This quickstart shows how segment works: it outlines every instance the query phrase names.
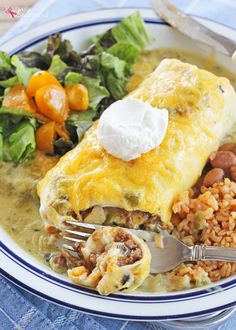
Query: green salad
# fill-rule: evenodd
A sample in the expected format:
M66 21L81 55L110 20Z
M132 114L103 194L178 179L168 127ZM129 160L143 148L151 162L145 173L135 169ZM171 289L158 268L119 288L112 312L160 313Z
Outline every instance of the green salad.
M150 43L150 37L147 32L139 12L135 12L131 15L123 19L116 25L101 35L94 37L88 49L80 53L75 50L69 40L63 39L60 33L49 36L45 50L41 53L37 52L22 52L9 56L0 50L0 160L21 163L33 157L36 148L50 155L62 155L75 146L82 138L84 133L111 103L122 98L126 95L126 85L131 73L131 68L141 51Z

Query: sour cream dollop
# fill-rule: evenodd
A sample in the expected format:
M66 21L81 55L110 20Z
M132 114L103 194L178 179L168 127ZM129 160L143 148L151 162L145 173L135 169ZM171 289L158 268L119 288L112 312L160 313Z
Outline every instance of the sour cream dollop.
M159 146L163 140L165 136L168 124L168 111L165 109L159 109L152 107L149 103L134 99L128 97L122 100L117 101L110 105L103 113L99 121L97 135L100 143L106 150L110 154L125 161L129 161L138 158L143 154Z

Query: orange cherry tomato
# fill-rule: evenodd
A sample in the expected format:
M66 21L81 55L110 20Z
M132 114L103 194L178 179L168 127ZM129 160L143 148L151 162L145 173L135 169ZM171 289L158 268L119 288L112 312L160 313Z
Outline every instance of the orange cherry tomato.
M70 137L68 132L64 126L65 125L58 124L57 123L55 128L56 132L60 137L65 139L66 140L70 140Z
M62 86L60 83L50 72L41 70L37 72L32 75L28 83L27 89L27 93L29 96L30 97L34 97L37 90L42 87L49 84L53 84L59 87L63 87Z
M35 100L38 108L40 112L50 119L59 123L63 123L67 118L69 110L68 102L67 99L66 94L64 89L58 86L53 84L49 84L42 87L37 90L35 96Z
M81 111L86 111L88 108L89 104L89 100L88 91L86 87L84 85L76 83L72 83L74 84L69 84L66 88L67 98L68 96L69 107L74 110Z
M39 127L37 131L36 132L36 145L38 150L49 153L53 153L54 152L54 148L53 143L56 136L56 131L55 126L56 128L56 123L53 121L46 123Z
M22 109L31 113L34 113L36 110L35 106L33 102L28 96L25 87L20 84L13 87L11 87L6 95L3 100L2 106L9 108Z
M34 115L36 119L37 119L43 123L50 122L50 119L46 117L42 114L38 112L37 111Z

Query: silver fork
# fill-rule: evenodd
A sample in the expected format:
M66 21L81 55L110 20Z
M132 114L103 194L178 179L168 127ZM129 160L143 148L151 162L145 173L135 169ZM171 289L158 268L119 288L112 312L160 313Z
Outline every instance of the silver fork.
M158 248L154 240L156 233L142 230L129 229L125 228L127 230L138 236L140 238L144 239L150 250L152 256L151 261L151 268L150 272L154 274L169 271L173 269L183 262L189 261L208 260L214 260L232 262L236 262L236 248L230 248L210 246L200 245L188 246L175 237L164 232L163 240L163 247ZM79 230L65 229L63 238L67 241L74 244L74 243L85 242L94 231L99 228L103 228L105 226L100 225L85 223L74 221L66 221L66 225L75 226ZM63 248L70 251L76 252L72 245L62 244Z

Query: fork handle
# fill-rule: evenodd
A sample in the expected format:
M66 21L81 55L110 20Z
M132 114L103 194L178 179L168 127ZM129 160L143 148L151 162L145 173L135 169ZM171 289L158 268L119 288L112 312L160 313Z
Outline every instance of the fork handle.
M216 260L221 261L236 262L236 248L216 247L214 246L196 245L192 247L192 254L191 259L192 261L203 260Z

